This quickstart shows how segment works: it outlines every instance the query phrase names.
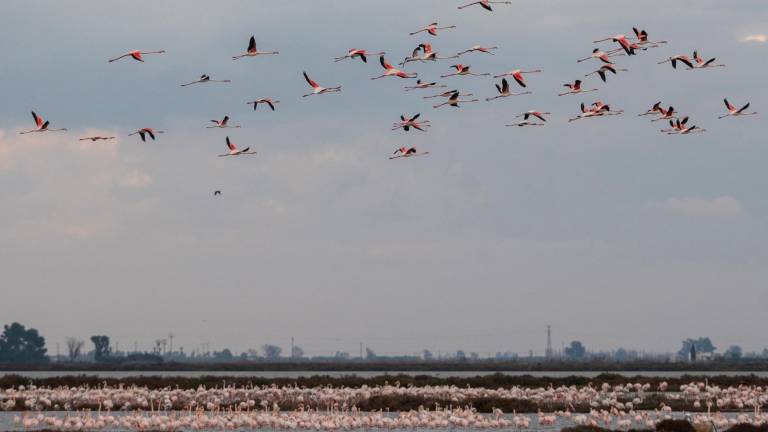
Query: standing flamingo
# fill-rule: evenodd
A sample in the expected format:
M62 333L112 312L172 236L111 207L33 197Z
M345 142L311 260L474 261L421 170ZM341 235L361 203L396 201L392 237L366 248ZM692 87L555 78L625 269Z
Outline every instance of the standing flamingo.
M212 126L207 126L207 128L239 128L242 126L238 125L230 125L228 124L229 118L229 116L225 115L222 120L210 120L210 122L212 122L216 125Z
M744 111L751 106L749 102L740 108L738 108L730 103L727 99L724 99L724 103L727 109L728 113L722 116L719 116L718 119L721 119L727 117L736 117L750 115L757 115L757 112L745 113Z
M338 62L347 59L353 59L357 57L361 59L365 63L367 63L367 56L372 55L383 55L387 53L383 52L373 53L369 53L364 49L353 48L348 50L347 54L341 57L336 57L333 61Z
M418 153L416 147L405 148L407 147L400 147L392 154L396 155L389 158L390 160L400 158L406 158L420 156L425 155L430 153L427 152Z
M161 130L156 131L152 128L142 128L128 135L129 136L139 134L140 137L143 142L146 142L146 135L150 135L148 136L153 140L155 140L155 134L161 134L165 132Z
M510 92L509 85L508 81L503 77L501 84L494 84L499 94L495 96L484 99L488 101L511 96L516 96L528 94L531 94L531 92L527 91L519 93Z
M442 30L453 29L457 27L454 25L442 27L438 27L438 22L434 22L423 28L413 32L408 33L412 36L422 32L427 32L433 36L437 36L437 30Z
M200 83L210 83L214 82L223 83L229 83L232 81L230 80L215 80L211 79L209 75L205 74L202 74L199 79L188 83L182 84L181 85L182 87Z
M246 52L242 54L233 56L232 59L235 60L245 57L255 57L261 55L275 55L280 53L277 51L265 52L267 51L258 51L256 44L255 37L251 36L248 47Z
M390 76L396 76L400 78L417 78L417 73L407 73L395 68L385 60L383 54L380 58L380 63L385 70L385 73L379 76L371 78L371 80L374 80Z
M143 51L135 50L124 54L118 57L108 60L108 62L113 62L118 60L122 58L130 56L137 61L144 62L144 61L142 56L148 54L162 54L166 52L165 50L151 51Z
M454 107L459 107L459 103L466 103L477 102L478 99L467 100L463 101L459 100L460 92L456 91L451 94L447 102L445 102L432 107L436 109L443 106L448 105Z
M256 110L257 106L260 104L266 104L270 107L273 112L276 108L275 105L281 102L278 100L274 100L270 98L262 98L249 102L245 103L247 104L251 104L253 105L253 109Z
M445 78L453 76L464 76L468 75L477 76L490 76L490 73L482 73L478 74L470 72L470 65L457 64L450 66L456 70L456 72L445 75L441 75L441 78Z
M33 110L31 113L35 122L36 128L31 130L19 132L20 134L24 134L42 132L67 131L67 128L53 129L49 129L49 121L45 121L42 117L37 115Z
M512 4L512 1L498 1L482 0L478 0L458 7L458 9L463 9L470 6L476 5L480 6L488 11L493 11L491 4Z
M333 92L341 92L341 86L336 87L332 87L326 88L321 86L316 82L310 78L306 72L302 72L305 79L309 84L314 89L312 93L305 94L303 97Z
M237 149L236 145L230 141L230 139L227 135L226 140L226 144L229 150L229 153L217 155L219 156L217 157L236 156L248 154L257 154L256 151L251 152L249 146L241 150Z
M563 86L569 88L568 92L558 94L558 96L563 96L571 94L577 94L587 92L599 91L597 88L586 90L582 89L581 85L582 81L578 79L573 82L574 83L569 83L563 84Z

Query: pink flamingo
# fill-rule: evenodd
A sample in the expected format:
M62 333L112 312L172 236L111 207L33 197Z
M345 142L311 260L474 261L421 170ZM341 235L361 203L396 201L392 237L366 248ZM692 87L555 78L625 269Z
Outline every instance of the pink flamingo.
M468 75L477 76L490 76L490 73L484 73L478 74L470 72L470 65L457 64L450 66L456 70L456 72L449 74L445 75L441 75L441 78L445 78L453 76L464 76Z
M167 51L163 50L153 51L144 51L134 50L112 59L108 60L108 62L113 62L118 60L122 58L130 56L137 61L144 62L143 57L141 56L148 54L163 54Z
M390 160L400 158L405 158L421 156L429 154L429 152L418 153L416 147L405 148L407 147L402 147L395 150L394 155L388 159Z
M383 52L379 52L374 54L373 53L369 53L364 49L353 48L348 50L347 54L341 57L336 57L333 61L338 62L347 59L359 58L365 63L367 63L367 56L372 55L383 55L387 53Z
M241 150L238 149L235 144L231 142L229 137L227 135L226 140L226 144L229 150L229 153L217 155L219 156L217 157L236 156L248 154L257 154L256 151L251 152L249 146Z
M413 32L408 33L411 35L415 35L422 32L426 32L433 36L437 36L437 30L442 30L453 29L457 27L454 25L443 27L438 27L438 22L434 22L423 28Z
M597 88L586 90L581 87L582 81L577 79L573 83L569 83L563 84L563 86L569 88L568 92L558 94L558 96L563 96L571 94L577 94L587 92L599 91Z
M302 72L305 79L314 90L310 93L303 95L303 97L333 92L341 92L341 86L335 87L330 87L328 88L320 86L319 84L310 78L306 72Z
M415 73L407 73L396 68L395 68L385 60L383 54L380 58L380 63L385 70L385 73L379 76L371 78L371 80L374 80L390 76L396 76L400 78L416 78L417 74Z
M261 55L275 55L280 53L277 51L273 51L269 52L265 51L259 51L256 44L255 37L251 36L248 47L246 52L242 54L233 56L232 59L235 60L245 57L255 57Z
M491 4L512 4L512 1L498 1L482 0L478 0L458 7L458 9L463 9L470 6L477 5L481 6L483 8L488 11L493 11Z
M50 125L49 121L45 121L42 117L37 115L33 110L31 113L36 124L36 128L31 130L18 132L19 134L23 134L44 132L67 131L67 128L54 129L50 129L49 126Z
M751 115L757 115L757 112L745 113L744 111L749 108L750 104L749 102L740 108L733 105L725 98L724 103L727 109L728 113L722 116L719 116L718 119L721 119L727 117L735 117Z

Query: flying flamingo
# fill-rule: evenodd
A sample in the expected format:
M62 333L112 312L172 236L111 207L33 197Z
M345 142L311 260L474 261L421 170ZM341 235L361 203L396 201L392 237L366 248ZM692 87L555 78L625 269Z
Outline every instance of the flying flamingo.
M229 83L232 81L230 80L215 80L211 79L209 75L205 74L202 74L199 79L185 84L181 84L182 87L200 83L209 83L213 82L224 83Z
M676 131L668 132L666 133L670 135L677 134L684 135L692 133L701 132L705 132L706 130L695 125L689 126L682 126L678 125L678 127Z
M536 110L530 110L515 116L515 118L518 118L523 117L523 120L527 121L532 116L536 117L542 121L542 122L546 122L547 121L545 117L543 116L547 115L551 115L551 113L549 112L543 112Z
M512 76L519 85L523 87L526 87L525 81L523 75L523 74L538 73L542 72L540 69L525 71L519 69L515 69L506 73L494 76L494 78L499 78L507 76Z
M516 93L510 92L509 85L508 81L503 77L501 85L495 83L495 86L499 94L495 96L484 99L488 101L511 96L516 96L528 94L531 94L531 92L527 91L520 93Z
M478 76L490 76L490 73L484 73L478 74L470 72L470 65L455 64L455 65L450 66L456 70L456 72L449 74L445 75L441 75L441 78L445 78L453 76L463 76L467 75Z
M400 78L415 78L417 75L417 73L407 73L395 68L385 60L383 54L380 58L380 63L385 70L385 73L379 76L371 78L371 80L374 80L390 76L396 76Z
M637 115L639 116L654 115L663 114L664 110L661 106L662 101L658 101L649 109L644 113Z
M651 122L653 122L663 120L669 120L677 118L675 114L675 110L673 106L669 106L666 110L662 108L659 108L659 111L660 117L651 120Z
M25 131L19 132L21 134L41 132L68 131L66 128L54 129L49 129L49 121L44 121L44 119L36 114L33 110L31 113L36 125L36 129Z
M497 46L485 47L479 45L475 45L470 48L457 53L457 57L467 53L475 52L479 52L491 55L496 55L490 51L495 50L499 48Z
M725 67L725 64L712 64L717 58L712 58L706 61L698 54L698 51L694 51L693 54L694 62L695 60L694 68L699 69L718 67Z
M455 90L446 91L442 93L434 95L426 96L423 97L423 99L427 99L441 97L450 98L455 93L459 91L454 89ZM460 93L459 96L466 97L473 96L473 93Z
M600 48L595 48L590 56L585 58L579 59L578 58L577 63L583 62L594 58L598 59L607 64L614 64L609 58L610 57L624 55L624 53L615 51L610 54L599 49Z
M231 142L229 137L227 135L226 140L226 144L229 150L228 154L221 154L217 157L236 156L248 154L257 154L257 151L250 152L249 146L241 150L238 150L234 143Z
M365 63L367 63L367 56L372 55L383 55L386 53L384 52L373 53L369 53L364 49L353 48L348 50L347 54L341 57L336 57L333 61L338 62L347 59L353 59L357 57L361 59Z
M443 84L439 84L436 82L423 82L419 79L417 79L416 84L417 85L411 86L407 86L405 87L405 91L410 91L419 89L436 88L443 88L447 87L447 86Z
M326 88L321 86L311 79L306 72L302 72L305 79L314 90L314 92L303 95L303 97L333 92L341 92L341 86L336 87L332 87Z
M624 34L619 34L614 36L594 41L594 43L598 43L606 41L610 41L619 43L620 47L624 50L627 55L635 55L635 49Z
M569 123L580 119L594 117L614 115L619 115L623 113L623 110L615 111L610 110L610 106L599 101L592 104L592 105L588 110L582 102L581 104L581 113L573 118L569 119Z
M459 100L460 93L458 91L454 91L446 102L434 106L432 107L436 109L445 105L449 105L453 107L459 107L459 103L464 103L477 102L479 99L465 100L463 101Z
M161 130L156 131L152 128L142 128L128 135L129 136L139 134L140 137L143 142L147 141L146 140L146 135L150 135L148 136L153 140L155 140L155 134L161 134L165 132Z
M633 27L633 31L636 35L636 39L640 45L651 44L655 45L662 44L666 44L668 41L659 41L651 42L648 38L648 34L646 30L639 30L635 27Z
M420 117L420 113L418 113L412 117L406 117L403 115L400 116L401 121L397 123L393 124L393 131L401 128L406 131L408 131L412 128L416 129L423 132L427 132L422 127L430 127L431 125L427 124L431 121L426 120L419 122L416 120Z
M545 126L545 123L537 122L526 120L520 122L504 125L507 127L511 127L515 126L519 127L532 126Z
M106 136L90 136L92 137L88 137L80 138L79 141L84 141L89 140L93 142L101 140L109 140L117 138L113 136L104 137Z
M162 54L166 52L165 50L151 51L145 51L143 52L138 50L134 50L124 54L120 56L109 60L109 62L113 62L118 60L122 58L130 56L137 61L144 62L143 57L141 56L148 54Z
M693 63L689 57L685 55L677 55L667 58L667 59L657 63L658 64L662 64L670 62L673 68L676 69L677 63L678 61L685 64L690 69L694 68Z
M430 153L427 152L418 153L416 147L405 148L407 147L401 147L395 151L393 156L389 158L390 160L400 158L406 158L420 156L425 155Z
M260 104L266 104L270 107L272 111L275 111L275 105L281 102L278 100L274 100L270 98L262 98L249 102L245 103L248 104L253 104L253 109L256 110L257 106Z
M482 0L478 0L458 7L458 9L463 9L467 7L475 5L479 5L488 11L493 11L491 4L512 4L512 1L498 1Z
M437 52L432 50L432 45L428 43L422 43L417 46L414 50L411 56L405 58L403 62L399 66L403 66L409 62L416 61L424 62L427 61L434 61L438 60L447 59L457 58L459 56L457 55L446 57L439 57ZM419 57L419 51L423 51L423 55Z
M419 30L409 33L411 35L415 35L422 32L427 32L433 36L437 36L437 30L442 30L453 29L457 27L454 25L443 27L438 27L438 22L434 22Z
M606 82L606 72L610 72L617 75L617 71L628 71L628 69L616 69L613 65L605 64L599 69L585 75L585 78L594 74L598 74L603 82Z
M277 51L265 52L267 51L258 51L256 44L255 37L251 36L247 50L245 53L231 57L234 61L243 57L255 57L261 55L274 55L280 53Z
M757 115L757 112L746 113L744 112L750 105L749 101L742 108L738 108L730 103L726 98L724 102L728 112L726 115L720 116L717 118L720 119L727 117L736 117L750 115Z
M230 125L228 124L229 118L230 117L225 115L222 120L210 120L210 122L212 122L216 125L212 126L207 126L207 128L239 128L242 126L238 125Z
M678 132L683 129L684 129L684 125L688 122L689 118L687 116L682 119L679 119L679 118L675 121L670 119L669 122L671 128L669 129L663 129L659 131L665 133L666 133L678 131Z
M563 96L571 94L577 94L587 92L598 91L597 88L586 90L582 89L581 85L582 81L577 79L573 83L569 83L563 84L563 86L569 88L568 92L558 94L558 96Z

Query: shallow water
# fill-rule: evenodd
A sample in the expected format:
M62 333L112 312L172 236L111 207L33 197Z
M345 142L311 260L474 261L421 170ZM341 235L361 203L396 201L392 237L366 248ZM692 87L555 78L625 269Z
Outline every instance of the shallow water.
M388 375L427 375L440 378L462 378L491 375L498 373L509 376L518 376L529 375L535 377L549 377L556 378L574 376L592 378L604 373L609 373L629 377L638 376L668 378L678 378L684 375L709 376L741 376L754 375L759 377L768 378L768 371L754 372L732 371L672 371L668 372L648 371L547 371L508 371L504 372L482 371L23 371L13 372L0 372L0 377L8 375L18 375L30 378L49 378L63 376L85 375L119 379L138 376L180 377L187 378L196 378L204 376L272 378L296 378L320 375L334 377L355 376L366 378Z

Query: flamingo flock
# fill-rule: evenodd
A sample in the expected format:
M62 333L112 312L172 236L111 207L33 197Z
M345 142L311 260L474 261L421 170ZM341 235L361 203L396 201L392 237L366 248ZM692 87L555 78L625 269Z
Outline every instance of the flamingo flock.
M448 56L440 56L431 42L420 42L412 52L396 67L385 58L387 51L371 51L360 48L351 48L342 56L333 58L334 62L357 58L365 65L370 56L378 56L383 73L369 79L374 80L390 77L405 79L417 79L415 85L404 86L406 92L437 88L448 88L448 85L437 80L420 79L418 72L411 72L401 69L410 63L420 63L457 58L472 53L495 55L500 46L477 44ZM576 59L576 64L594 60L599 61L599 67L586 73L583 78L596 76L605 84L609 77L621 73L630 73L629 69L616 65L619 58L639 55L645 52L669 44L666 40L651 40L647 30L632 26L632 34L620 33L594 40L593 44L611 44L607 46L593 47L589 56ZM484 98L487 103L503 98L533 94L526 76L544 72L539 68L523 69L519 68L495 75L488 72L477 72L464 62L450 65L452 71L439 76L440 79L468 76L502 78L501 83L494 83L495 94ZM658 106L642 115L653 115L652 123L662 121L669 123L669 128L659 130L668 135L686 135L707 131L703 128L689 123L690 117L681 114L670 106L667 110ZM665 57L658 64L670 63L675 70L680 63L690 70L725 68L726 64L716 63L716 57L704 58L699 50L694 50L691 56L681 54ZM568 119L568 123L588 118L615 116L622 114L624 110L612 110L610 105L598 101L588 106L582 101L577 115ZM439 97L446 98L445 102L433 105L434 109L448 106L457 108L467 103L477 102L481 99L462 99L473 94L455 89L423 97L427 99ZM444 31L460 31L457 25L441 25L435 20L427 25L406 33L412 37L429 36L436 39ZM277 56L279 51L263 51L258 48L255 35L251 35L245 52L231 56L233 61L248 57ZM342 85L323 87L304 70L303 77L312 89L302 97L342 92ZM146 56L167 54L165 49L155 50L133 50L108 60L109 64L127 58L144 63ZM475 6L489 12L496 12L496 6L511 5L511 1L478 0L456 6L460 11ZM599 87L585 86L581 78L562 85L568 89L556 95L565 96L599 91ZM524 119L504 126L544 126L550 123L541 116L529 112L514 117ZM746 112L751 103L745 102L739 109L725 99L726 113L717 118L754 116L757 112ZM18 132L24 134L59 131L66 132L66 128L51 128L49 123L32 111L36 129ZM394 125L393 129L426 131L425 127L433 125L401 117L401 122ZM394 159L430 154L430 152L417 152L414 145L397 146ZM230 79L213 79L207 74L202 74L198 79L181 84L182 87L213 83L231 83ZM154 141L162 131L142 127L127 136L138 135L144 143L147 137ZM260 98L247 103L255 110L263 103L273 112L280 101L272 98ZM242 126L228 124L229 116L224 116L222 120L210 120L213 124L206 127L213 129L238 128ZM256 153L237 150L232 144L228 144L229 156ZM512 92L508 76L525 91ZM82 137L80 140L110 140L116 137Z
M24 412L15 415L14 423L26 429L49 427L67 430L102 430L118 428L130 430L227 429L292 429L339 430L380 428L395 429L421 428L425 429L468 428L491 429L526 429L534 425L544 429L555 424L597 426L627 430L631 428L654 428L657 422L673 418L674 414L671 404L676 403L700 412L688 418L695 424L715 424L718 428L743 422L760 425L768 423L768 416L761 411L768 403L768 387L742 385L721 387L701 382L686 383L673 391L663 382L654 388L648 383L613 384L540 388L512 387L495 389L448 386L401 386L397 383L378 386L345 387L253 386L230 386L189 389L170 388L154 389L135 386L117 386L37 387L33 385L0 389L0 409L11 410L22 408ZM529 401L537 405L558 408L550 413L506 414L496 407L488 414L480 414L472 406L473 401L490 398ZM406 398L433 401L434 406L402 411L361 411L357 405L381 397L388 398ZM647 398L661 403L653 409L641 409ZM420 154L405 148L398 152L403 157ZM711 409L741 411L736 416ZM45 414L50 410L64 412Z

